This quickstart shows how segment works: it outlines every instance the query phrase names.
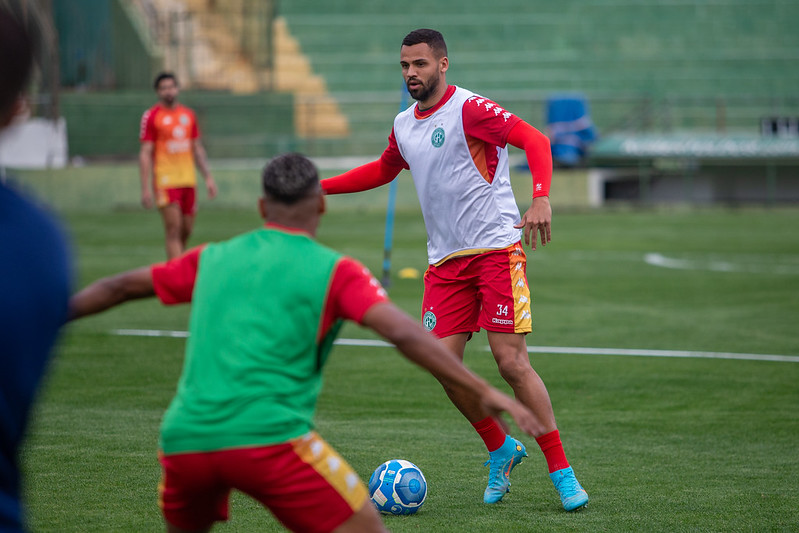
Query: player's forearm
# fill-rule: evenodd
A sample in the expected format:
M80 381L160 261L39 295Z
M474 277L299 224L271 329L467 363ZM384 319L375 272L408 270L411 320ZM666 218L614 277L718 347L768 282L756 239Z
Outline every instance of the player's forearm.
M72 320L104 311L127 301L155 295L149 267L144 267L98 280L72 296L69 306L69 319Z
M206 181L210 178L210 172L208 164L206 150L205 152L203 145L199 141L195 141L193 146L194 156L196 164L200 171Z
M382 160L376 160L334 177L322 180L321 185L326 194L337 194L359 192L375 188L386 184L390 182L398 175L401 170L399 167L392 167L383 163Z
M488 394L491 389L490 385L483 379L472 372L437 339L429 335L424 335L428 338L419 338L411 343L404 343L398 346L408 359L430 372L441 384L454 389L461 388L477 398L481 398Z
M550 141L544 134L529 124L522 121L513 127L508 136L508 141L511 145L523 149L532 175L533 185L533 198L549 196L553 169Z
M408 359L430 372L445 388L454 389L461 389L477 398L483 399L492 389L486 381L469 370L443 343L423 329L419 324L414 321L412 331L408 327L408 331L395 339L395 345Z
M428 371L441 382L446 382L448 386L462 387L479 397L488 392L490 387L484 380L468 370L456 356L441 342L422 328L419 323L390 303L383 303L374 305L365 315L362 324L373 329L379 334L394 344L405 357Z
M541 428L534 414L527 408L491 387L485 380L473 373L462 364L461 360L440 341L422 328L420 324L389 302L383 302L372 306L363 316L361 324L372 329L394 344L408 359L429 371L448 389L461 389L479 399L487 416L495 416L506 410L511 415L521 430L530 435L541 434Z
M151 180L153 164L152 157L152 152L142 148L139 155L139 163L140 179L142 191L148 190L151 185Z

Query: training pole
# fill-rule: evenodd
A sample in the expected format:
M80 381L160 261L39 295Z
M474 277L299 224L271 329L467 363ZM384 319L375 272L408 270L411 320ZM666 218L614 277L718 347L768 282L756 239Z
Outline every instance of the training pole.
M393 232L395 209L398 181L399 177L395 177L389 185L389 191L385 226L383 270L382 274L381 283L385 289L390 286L391 256L393 242ZM409 94L404 81L401 90L401 97L399 107L399 112L403 111L407 108Z

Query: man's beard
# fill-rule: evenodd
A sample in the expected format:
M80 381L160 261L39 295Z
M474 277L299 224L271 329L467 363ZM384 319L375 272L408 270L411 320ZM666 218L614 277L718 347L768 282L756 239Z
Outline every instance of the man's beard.
M420 82L420 86L418 88L411 90L413 89L408 88L409 93L411 97L418 101L423 102L425 101L434 93L438 86L439 80L438 78L434 78L430 80L429 85L425 85L422 81L417 78L416 81ZM407 81L406 86L407 88Z

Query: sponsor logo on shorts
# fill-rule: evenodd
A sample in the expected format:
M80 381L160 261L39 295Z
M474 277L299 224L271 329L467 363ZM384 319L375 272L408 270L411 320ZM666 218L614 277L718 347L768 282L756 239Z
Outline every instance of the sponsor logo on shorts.
M431 142L433 146L437 148L441 147L444 143L445 139L445 132L443 128L437 127L433 132L431 138Z
M509 319L502 319L494 317L492 319L492 323L504 325L514 325L514 321Z
M436 322L436 317L432 311L427 311L423 316L422 322L427 331L431 331L435 328Z

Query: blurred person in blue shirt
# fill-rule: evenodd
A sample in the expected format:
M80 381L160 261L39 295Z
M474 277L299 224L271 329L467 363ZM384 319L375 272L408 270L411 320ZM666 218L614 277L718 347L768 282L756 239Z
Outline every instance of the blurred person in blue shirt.
M19 465L19 449L25 434L31 407L61 325L66 321L71 278L68 248L63 234L55 220L30 201L0 181L0 532L24 531L24 515L21 500L21 477ZM10 4L0 3L0 130L5 129L25 107L24 97L30 81L36 49L30 9L26 10L9 8Z

